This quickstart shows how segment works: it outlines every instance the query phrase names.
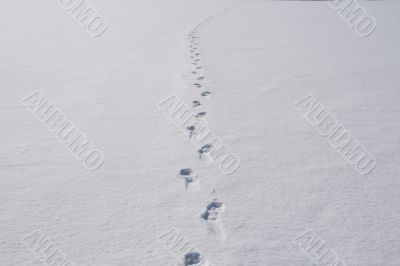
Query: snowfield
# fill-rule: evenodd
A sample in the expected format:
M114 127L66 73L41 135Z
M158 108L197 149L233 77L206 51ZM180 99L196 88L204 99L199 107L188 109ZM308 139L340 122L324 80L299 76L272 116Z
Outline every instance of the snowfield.
M0 266L36 266L43 265L84 266L180 265L215 266L400 266L400 104L400 30L400 1L357 1L376 21L376 28L369 36L363 37L325 1L197 0L92 0L78 3L90 5L96 11L80 14L102 16L90 25L90 20L81 23L72 9L65 8L69 0L19 1L2 2L0 9L0 130ZM340 124L353 146L348 146L333 133ZM76 129L75 135L61 137L60 130L67 123ZM39 91L42 97L30 97Z

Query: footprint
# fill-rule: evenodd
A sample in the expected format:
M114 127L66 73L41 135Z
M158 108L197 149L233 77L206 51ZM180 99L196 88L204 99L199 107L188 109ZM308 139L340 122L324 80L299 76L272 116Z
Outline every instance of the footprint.
M202 67L203 66L200 66L196 67L196 69L201 69Z
M206 97L210 97L208 96L212 93L208 91L204 91L206 92L201 93L201 96Z
M196 79L200 81L204 80L204 77L199 77Z
M203 153L205 155L206 155L210 152L213 146L210 144L206 144L204 145L198 150L199 156L200 161L202 158Z
M219 214L223 212L225 209L225 207L223 203L218 201L215 199L207 205L206 210L201 216L203 219L208 220L212 220L214 221L218 219Z
M194 87L195 86L199 89L203 88L202 87L202 85L198 83L194 83Z
M180 170L180 175L183 175L184 176L192 174L194 172L189 168L185 168Z
M199 112L198 115L197 113L195 117L198 118L204 117L207 113L208 112Z
M201 106L201 103L198 101L193 101L192 104L193 108L195 108Z
M222 225L221 213L225 210L225 205L221 202L214 198L207 206L205 212L200 216L206 221L207 225L207 229L208 233L214 235L218 238L221 239L225 239L226 235L224 229Z
M189 132L189 138L193 138L192 137L196 128L194 127L196 126L191 125L193 126L188 126L187 129Z
M184 266L211 266L207 259L201 256L202 255L198 252L193 252L195 251L185 254L183 261L184 259Z
M184 178L185 184L185 188L190 191L193 192L200 190L200 184L198 176L189 168L184 168L186 169L181 169L179 175Z

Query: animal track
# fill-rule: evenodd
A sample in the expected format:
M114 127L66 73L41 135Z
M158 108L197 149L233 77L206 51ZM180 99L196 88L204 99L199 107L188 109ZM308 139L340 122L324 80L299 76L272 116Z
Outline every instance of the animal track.
M202 92L201 95L201 96L206 97L210 97L208 96L212 93L208 91L204 91L206 92Z

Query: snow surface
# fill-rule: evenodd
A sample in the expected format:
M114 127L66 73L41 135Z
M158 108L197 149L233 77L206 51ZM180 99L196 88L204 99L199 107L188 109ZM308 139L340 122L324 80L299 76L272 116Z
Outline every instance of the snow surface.
M159 235L175 227L214 265L256 265L309 266L314 264L292 239L311 229L348 265L400 266L400 206L399 202L400 120L399 38L400 6L399 1L377 1L359 2L377 20L377 30L370 36L362 39L325 1L251 1L171 0L165 1L93 0L89 2L108 20L108 28L102 36L93 39L55 0L3 2L0 7L0 109L0 236L0 265L44 265L20 239L37 230L52 239L75 265L179 265L179 261L157 239ZM175 94L189 106L194 99L203 103L196 111L206 111L209 127L241 158L241 167L232 175L225 175L215 166L199 160L195 145L157 107L157 103ZM293 108L293 104L310 93L328 108L377 159L377 166L368 176L361 175ZM85 168L43 124L21 105L20 100L37 90L41 91L105 154L104 166L93 172ZM200 90L194 87L187 35L194 26L209 18L198 29L197 36L206 89L212 93L208 99L200 96ZM178 173L183 168L192 168L199 180L199 191L185 190L185 180ZM217 226L203 217L214 197L223 204Z

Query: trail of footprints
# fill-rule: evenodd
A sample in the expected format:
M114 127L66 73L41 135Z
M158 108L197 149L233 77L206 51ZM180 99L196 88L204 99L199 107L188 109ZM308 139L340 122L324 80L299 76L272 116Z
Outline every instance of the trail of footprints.
M196 25L189 33L186 38L189 40L190 61L193 66L191 73L191 78L194 88L199 90L199 97L203 100L210 99L211 91L209 90L205 90L206 78L203 74L203 68L200 57L201 55L198 45L199 45L199 40L198 29L206 20L201 23ZM215 188L212 193L212 200L207 204L204 212L200 216L206 223L208 233L220 239L224 239L225 235L221 221L221 214L226 206L215 197ZM200 190L200 180L198 175L190 168L184 168L179 171L179 176L183 179L184 185L186 190L193 192ZM210 264L207 264L200 263L201 259L200 253L196 252L188 252L183 259L185 265L199 265L206 266ZM212 144L206 144L198 150L199 159L201 160L212 148ZM196 127L193 125L189 125L187 129L189 133L189 138L192 138L195 133L196 135ZM197 109L203 106L199 99L194 99L192 102L192 108ZM207 115L207 111L201 111L196 114L196 118L201 118Z

